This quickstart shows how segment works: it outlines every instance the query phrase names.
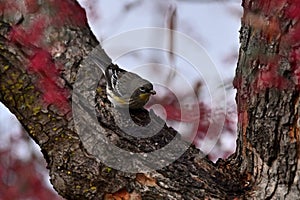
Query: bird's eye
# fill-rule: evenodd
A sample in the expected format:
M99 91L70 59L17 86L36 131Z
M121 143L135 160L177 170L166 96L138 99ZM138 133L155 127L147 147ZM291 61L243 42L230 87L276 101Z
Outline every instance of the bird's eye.
M145 93L146 92L146 88L145 87L141 87L139 88L140 92Z

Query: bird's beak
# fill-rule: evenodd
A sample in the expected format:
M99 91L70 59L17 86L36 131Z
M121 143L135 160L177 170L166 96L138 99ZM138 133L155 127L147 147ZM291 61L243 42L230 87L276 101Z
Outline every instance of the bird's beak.
M150 90L149 93L153 95L157 94L156 93L156 91L154 90Z

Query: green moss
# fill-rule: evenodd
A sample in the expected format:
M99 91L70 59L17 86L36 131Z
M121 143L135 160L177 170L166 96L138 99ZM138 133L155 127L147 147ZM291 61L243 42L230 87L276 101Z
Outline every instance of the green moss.
M106 167L106 171L109 173L110 173L112 169L110 167Z
M2 67L4 73L6 71L11 67L9 65L6 65Z
M33 107L33 115L37 115L41 110L41 106L35 106L37 107Z
M97 189L97 187L95 186L91 186L90 189L92 191L96 191Z
M82 186L78 185L77 184L76 189L81 189L81 187Z

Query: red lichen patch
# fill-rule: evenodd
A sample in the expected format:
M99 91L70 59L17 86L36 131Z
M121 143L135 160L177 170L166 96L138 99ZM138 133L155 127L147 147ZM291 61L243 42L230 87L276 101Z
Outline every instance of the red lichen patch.
M60 108L64 109L68 107L68 100L67 102L68 93L58 81L62 81L60 77L60 68L54 61L51 54L49 52L50 48L46 44L46 31L49 26L54 26L59 27L68 24L82 26L87 23L86 16L84 11L77 2L68 0L58 2L52 1L48 4L49 12L45 13L41 12L38 18L18 25L12 26L9 36L9 42L20 45L28 50L27 53L29 63L26 68L37 75L38 79L36 83L38 88L40 89L43 94L43 101L47 104L53 104ZM39 5L37 0L25 0L25 8L27 12L32 13L38 11ZM19 9L14 3L8 4L8 3L3 6L0 6L0 11L7 12Z
M292 69L293 73L294 77L293 75L293 80L297 87L297 89L300 89L300 48L298 47L296 47L291 50L289 59Z
M25 29L21 26L13 26L10 32L9 37L10 41L12 42L21 44L28 47L31 47L32 45L41 46L42 40L44 37L44 32L46 24L46 19L41 17L41 18L32 21L32 22L27 29Z
M25 2L26 11L29 13L34 13L38 11L40 7L38 0L25 0L24 4Z
M285 6L286 2L286 0L275 0L277 1L271 0L262 0L258 1L258 9L261 8L261 10L264 14L269 16L272 15L278 15L278 12Z
M258 78L257 76L255 83L254 81L255 92L257 92L257 93L268 88L276 88L283 89L286 84L284 78L280 77L275 70L261 70L259 73Z
M287 2L288 4L287 9L285 11L286 16L291 19L298 19L300 15L300 1L298 0L288 0Z
M260 12L264 14L266 16L275 15L286 5L287 1L285 0L279 0L275 1L271 0L262 0L254 2L252 1L243 1L242 5L244 8L245 12L250 12L248 11L255 12Z
M65 89L61 88L58 84L59 72L59 67L56 66L52 59L51 55L47 51L43 50L38 50L40 51L36 51L34 55L29 59L30 62L28 68L31 71L35 72L39 77L38 85L43 92L43 101L48 104L53 104L57 106L62 109L63 108L67 107L68 103L67 99L68 93Z
M4 13L14 13L20 10L19 4L15 1L8 1L10 2L1 3L0 6L0 11L1 15Z
M54 1L50 2L51 6L52 7L54 12L54 16L51 19L52 23L50 24L54 24L56 25L61 26L65 24L69 24L78 26L82 26L86 24L87 20L85 10L82 8L80 6L76 1L64 0L65 1L60 1L58 2Z

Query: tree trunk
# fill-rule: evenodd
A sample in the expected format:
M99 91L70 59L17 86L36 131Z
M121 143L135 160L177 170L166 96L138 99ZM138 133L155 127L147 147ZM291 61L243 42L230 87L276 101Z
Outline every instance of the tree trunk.
M237 152L237 157L240 163L240 172L243 174L248 174L248 180L254 189L252 195L258 199L298 199L300 192L300 161L300 125L299 117L300 113L299 98L300 81L299 66L299 35L300 31L299 20L299 2L295 1L243 1L244 15L242 19L242 27L240 33L241 45L238 66L234 83L237 89L237 94L236 98L238 106L239 120L239 134Z
M230 159L214 164L206 159L194 146L187 147L174 130L163 123L160 132L149 139L129 137L115 125L119 123L127 127L134 128L122 112L112 108L106 98L104 87L101 80L95 103L89 102L96 109L97 128L87 127L76 129L76 125L94 120L92 114L80 119L74 120L74 106L71 112L71 103L77 108L85 108L81 98L88 99L90 94L75 90L75 83L84 73L91 79L96 72L90 71L89 63L81 62L98 43L88 27L84 12L77 3L71 0L57 1L44 0L42 5L36 0L25 0L24 3L1 0L0 51L0 99L17 117L27 132L39 145L48 164L52 184L61 196L67 199L254 199L297 199L300 193L299 178L299 110L299 77L297 35L299 14L297 10L298 3L283 1L243 1L244 15L242 20L240 56L235 81L239 118L239 132L237 152ZM131 152L140 153L158 150L172 141L178 141L178 150L185 149L183 155L171 164L162 168L148 172L137 170L143 165L139 162L135 163L123 162L121 167L135 170L140 173L126 172L109 167L96 156L94 152L99 152L100 156L114 160L109 143ZM139 125L144 125L150 121L155 124L161 124L162 120L147 111L131 113L132 120ZM166 162L171 158L164 157L160 162ZM86 141L96 145L83 146ZM101 146L105 146L106 151L98 151ZM79 134L79 129L85 133L83 138ZM86 87L88 83L82 82L81 86Z

